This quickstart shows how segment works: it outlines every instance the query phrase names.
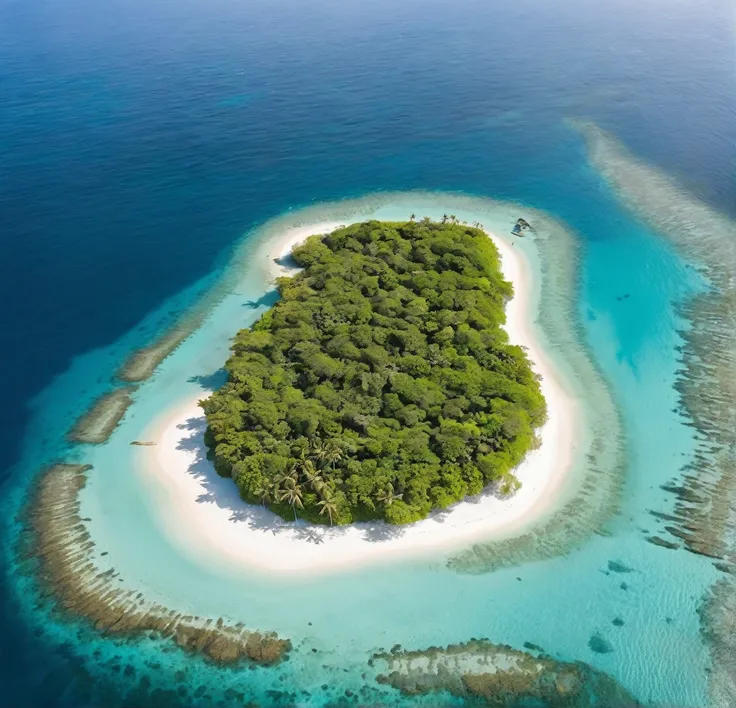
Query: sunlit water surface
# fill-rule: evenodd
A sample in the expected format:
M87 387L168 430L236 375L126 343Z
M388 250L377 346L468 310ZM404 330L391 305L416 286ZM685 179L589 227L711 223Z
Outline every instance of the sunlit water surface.
M577 115L594 116L723 211L727 211L732 152L727 117L734 114L723 66L727 37L718 21L685 2L665 17L650 10L630 26L622 2L603 9L575 5L486 8L471 2L428 8L415 3L357 9L324 2L306 10L266 3L158 6L114 2L104 14L82 0L70 4L0 3L0 51L5 109L0 114L4 170L0 171L3 295L9 314L4 351L14 375L7 385L4 508L12 520L42 466L59 458L93 463L97 475L81 497L93 536L130 586L144 588L148 598L191 613L230 619L292 639L292 658L275 669L220 669L153 640L112 641L86 626L54 620L35 608L29 581L8 575L3 590L3 662L0 673L6 694L38 706L117 705L143 676L153 687L185 689L182 705L193 705L196 686L206 686L204 705L232 699L231 688L264 705L291 702L322 706L368 684L382 702L460 702L449 697L405 697L376 685L367 659L380 648L422 649L482 637L520 649L529 641L562 661L584 661L608 673L643 702L705 706L709 662L696 610L718 573L707 558L647 543L662 524L648 510L669 511L674 500L659 486L676 479L693 452L693 431L677 411L678 304L705 285L669 243L627 211L586 161L581 139L563 120ZM306 579L275 578L186 554L165 535L155 511L161 500L135 467L137 450L129 445L157 415L215 382L233 332L255 320L267 305L252 305L271 289L263 272L251 267L201 327L140 388L124 422L103 447L71 447L63 440L71 422L109 387L112 375L129 352L146 344L222 277L234 246L245 260L263 251L257 225L315 202L407 189L453 191L514 201L561 219L580 244L579 281L574 309L586 344L619 409L625 441L625 479L621 505L600 534L556 557L470 576L447 568L448 555ZM368 208L365 217L405 219L418 203L407 198ZM5 547L10 559L19 525L8 521ZM697 142L702 152L697 160L687 148Z

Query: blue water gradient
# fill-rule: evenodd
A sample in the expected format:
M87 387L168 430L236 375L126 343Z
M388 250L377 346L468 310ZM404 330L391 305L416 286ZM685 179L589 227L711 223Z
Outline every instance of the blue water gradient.
M576 555L476 579L413 569L374 580L366 597L357 578L303 586L300 604L328 605L333 597L347 597L352 620L339 642L344 660L357 666L379 644L378 625L390 644L409 636L416 646L483 634L518 646L531 640L562 658L589 661L655 700L704 705L707 656L700 644L695 609L712 571L701 559L644 544L642 530L655 527L646 510L672 504L657 487L675 476L690 449L688 434L673 411L677 403L672 384L677 366L676 303L700 284L658 236L625 211L586 162L579 138L562 122L567 116L591 116L722 211L736 214L736 106L732 68L732 11L729 2L650 2L483 3L476 0L381 2L167 2L62 0L0 0L0 291L3 307L4 403L0 428L3 506L10 515L38 467L65 452L64 435L72 419L109 386L112 373L130 351L147 342L209 285L241 236L270 217L300 206L382 190L439 189L518 200L564 219L585 245L580 313L591 347L623 409L630 454L625 505L609 538L596 538ZM0 589L0 690L9 705L117 705L124 694L123 678L92 655L94 643L79 627L41 634L18 609L14 580L6 577ZM359 609L403 587L403 598L418 598L428 582L436 588L430 598L461 597L474 612L453 612L426 629L426 616L438 616L436 606L404 600L375 615ZM116 645L109 652L161 658L163 684L182 668L211 683L213 671L150 644ZM320 668L306 661L283 670L293 685L311 686ZM620 578L605 574L607 560L621 560L638 571L623 592ZM586 649L589 637L603 632L615 651L603 656ZM249 679L256 697L272 684L260 669ZM276 628L291 636L300 614L288 611ZM323 652L335 652L323 634L307 638ZM336 655L324 681L334 684L342 669ZM609 624L619 613L627 622L619 630ZM78 660L81 645L90 646L86 663Z

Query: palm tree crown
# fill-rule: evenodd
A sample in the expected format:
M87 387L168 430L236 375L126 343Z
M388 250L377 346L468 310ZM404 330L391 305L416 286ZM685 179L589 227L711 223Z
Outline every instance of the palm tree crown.
M335 500L330 491L326 489L321 500L317 503L320 508L320 515L327 514L329 518L331 527L333 524L333 515L336 515L338 510Z
M302 463L301 470L302 474L306 481L311 485L314 490L318 492L324 484L324 480L323 480L319 470L317 470L311 460L306 460Z
M310 449L311 456L315 457L321 464L325 461L329 448L329 444L324 443L318 436L311 444Z
M292 508L295 520L297 519L296 508L303 508L302 495L302 489L292 477L287 477L283 483L283 486L279 489L278 496L279 501L286 501Z
M393 503L393 501L402 499L403 494L395 494L393 484L389 482L385 485L383 489L378 493L376 498L383 503L388 507Z
M336 441L331 441L326 450L325 455L325 460L331 467L334 471L335 464L341 460L345 456L342 448Z
M276 484L267 481L262 483L255 492L255 494L260 500L265 509L266 504L272 502L276 494Z

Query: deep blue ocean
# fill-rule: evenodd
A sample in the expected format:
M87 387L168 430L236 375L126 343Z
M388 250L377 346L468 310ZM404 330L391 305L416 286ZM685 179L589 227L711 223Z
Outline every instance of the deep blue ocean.
M586 161L582 142L563 120L588 117L620 138L634 153L677 178L683 186L721 212L736 217L736 103L733 5L725 0L636 1L452 0L303 0L177 0L108 0L0 0L0 288L3 385L0 430L0 495L9 495L21 476L35 473L19 462L31 450L55 449L57 431L28 425L49 403L43 392L83 354L94 368L74 374L104 384L126 352L113 346L154 311L164 320L176 311L160 313L161 306L209 277L247 230L283 212L319 202L395 190L441 190L520 201L560 217L583 241L605 242L644 227L622 208ZM0 705L66 707L100 704L85 687L86 671L63 647L45 645L18 617L11 592L0 586ZM645 334L634 325L619 332L617 359L623 360Z

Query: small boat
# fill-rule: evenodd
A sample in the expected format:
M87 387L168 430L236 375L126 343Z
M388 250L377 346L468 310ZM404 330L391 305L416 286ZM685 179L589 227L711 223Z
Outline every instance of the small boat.
M511 232L514 235L521 236L525 235L522 233L526 230L533 230L528 222L524 218L519 218L513 228Z

